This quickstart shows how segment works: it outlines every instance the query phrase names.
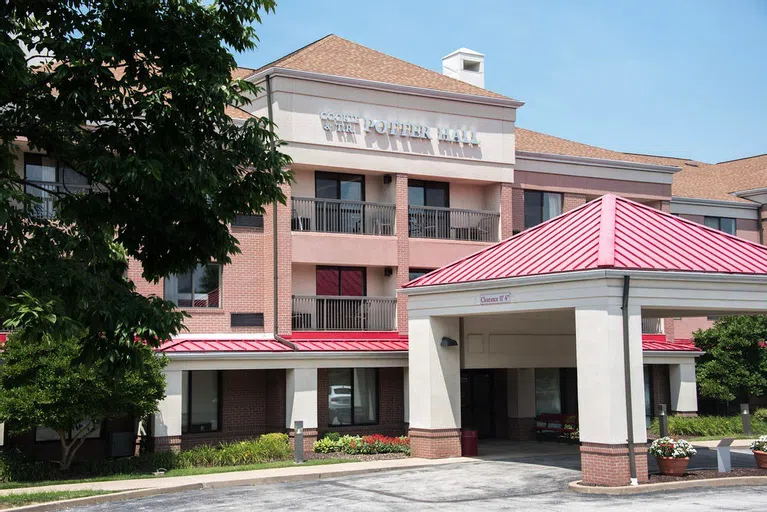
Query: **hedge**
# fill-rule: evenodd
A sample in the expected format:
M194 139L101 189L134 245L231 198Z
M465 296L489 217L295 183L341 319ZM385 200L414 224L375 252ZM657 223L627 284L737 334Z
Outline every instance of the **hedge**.
M318 453L326 453L339 452L353 455L360 454L401 453L410 455L410 445L409 438L405 436L397 437L390 437L377 434L366 436L352 436L348 435L340 436L336 433L329 433L321 439L315 442L313 446L313 450Z
M695 417L673 416L668 417L669 434L675 436L693 437L716 436L740 436L745 435L742 425L742 417L738 416L699 416ZM762 435L767 434L767 414L762 413L763 409L753 414L751 420L753 435ZM659 427L658 420L654 419L650 428L650 434L659 435Z

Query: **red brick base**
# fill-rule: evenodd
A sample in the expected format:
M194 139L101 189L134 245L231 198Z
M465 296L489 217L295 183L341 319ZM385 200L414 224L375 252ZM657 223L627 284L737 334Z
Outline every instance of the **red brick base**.
M629 454L627 445L614 445L594 443L581 443L581 462L582 480L584 484L604 486L621 486L630 484ZM637 475L639 482L647 482L649 478L647 463L647 447L643 444L634 447Z
M314 443L318 440L318 429L312 429L304 428L303 435L304 456L312 452ZM288 432L291 448L294 448L295 442L295 431L291 428Z
M156 437L152 438L153 451L158 452L179 452L181 449L182 436L163 436L161 437Z
M411 453L412 457L417 457L433 459L455 457L460 457L462 453L461 448L461 433L460 429L438 429L434 430L411 428L409 430Z
M698 415L697 411L686 411L688 412L682 411L672 411L672 415L684 417L697 417Z
M536 424L535 418L508 418L508 436L509 440L524 441L536 440L534 428Z

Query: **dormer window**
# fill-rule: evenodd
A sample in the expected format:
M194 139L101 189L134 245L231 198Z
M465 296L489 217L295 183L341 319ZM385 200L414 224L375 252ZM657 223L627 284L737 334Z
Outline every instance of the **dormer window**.
M480 62L476 61L468 60L463 60L463 70L467 71L476 72L480 72Z

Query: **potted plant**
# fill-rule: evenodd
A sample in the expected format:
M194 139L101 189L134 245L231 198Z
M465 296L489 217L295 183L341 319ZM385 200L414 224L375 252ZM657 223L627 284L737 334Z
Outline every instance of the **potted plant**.
M695 455L698 452L686 440L669 437L664 437L654 440L649 450L650 455L655 456L661 473L665 475L678 476L684 475L687 469L690 457Z
M750 447L753 453L758 467L763 469L767 469L767 435L763 435L756 440L752 441Z

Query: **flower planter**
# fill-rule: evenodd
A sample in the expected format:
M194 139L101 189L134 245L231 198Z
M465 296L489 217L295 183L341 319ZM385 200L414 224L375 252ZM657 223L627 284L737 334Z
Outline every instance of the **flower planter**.
M756 462L758 468L767 469L767 452L757 450L753 450L752 454L753 452Z
M665 475L676 476L683 476L686 472L689 462L689 457L682 458L662 457L656 457L656 459L660 472Z

